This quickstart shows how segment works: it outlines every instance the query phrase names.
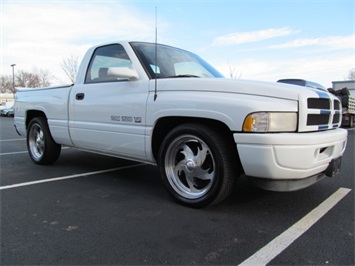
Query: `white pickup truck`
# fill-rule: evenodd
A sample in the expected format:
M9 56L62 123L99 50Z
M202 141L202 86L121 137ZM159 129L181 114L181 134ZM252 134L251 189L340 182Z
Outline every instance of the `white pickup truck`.
M182 204L192 207L201 207L222 201L229 195L238 176L244 174L252 179L261 188L277 191L289 191L304 188L327 176L333 176L339 171L342 157L347 141L347 131L340 128L342 105L336 97L322 90L284 84L226 79L212 67L195 54L173 47L149 43L124 41L92 47L87 52L80 66L75 84L68 86L28 89L18 89L15 104L15 128L20 135L26 136L29 155L36 164L49 164L58 160L62 145L73 147L92 152L159 165L163 182L172 196Z

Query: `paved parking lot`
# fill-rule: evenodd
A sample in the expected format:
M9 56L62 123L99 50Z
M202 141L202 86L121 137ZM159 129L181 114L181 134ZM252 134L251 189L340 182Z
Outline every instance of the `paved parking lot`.
M172 200L163 187L156 167L110 157L87 153L70 148L63 149L60 159L51 166L35 166L27 155L25 138L17 135L13 128L13 118L0 117L0 192L1 208L0 215L1 233L0 265L143 265L147 264L154 265L170 264L177 265L236 265L240 264L301 265L354 265L354 131L349 131L349 143L343 162L341 174L332 179L328 178L309 188L297 192L281 193L263 191L251 185L246 178L240 178L231 197L219 205L200 209L192 209L178 205Z

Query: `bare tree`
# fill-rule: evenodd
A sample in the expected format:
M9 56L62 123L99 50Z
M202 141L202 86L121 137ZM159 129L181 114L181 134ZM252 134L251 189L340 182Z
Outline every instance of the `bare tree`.
M32 72L29 72L21 70L16 73L14 79L15 77L15 84L14 83L13 85L13 79L12 75L1 75L0 78L0 91L1 93L10 92L15 93L15 92L14 85L17 87L46 87L51 85L51 81L52 77L50 73L50 72L41 69L39 70L35 68L34 68Z
M22 70L18 72L15 76L16 84L17 87L33 87L31 88L40 87L46 87L51 85L50 80L50 73L47 71L43 70L39 70L39 71L35 69L34 72L27 72Z
M75 82L78 69L79 65L79 56L73 55L69 56L71 57L65 58L63 60L61 66L62 70L64 71L66 75L69 79L71 83L73 83Z
M242 73L241 71L238 77L238 71L237 73L236 67L231 68L233 67L229 64L230 78L235 79L240 79L242 75Z
M355 68L354 68L350 70L347 78L349 80L355 80Z
M0 92L3 93L10 92L14 93L13 84L13 82L12 75L1 75L0 80Z
M47 87L51 85L51 81L53 77L51 73L50 72L46 70L41 69L37 72L40 78L40 81L41 87Z

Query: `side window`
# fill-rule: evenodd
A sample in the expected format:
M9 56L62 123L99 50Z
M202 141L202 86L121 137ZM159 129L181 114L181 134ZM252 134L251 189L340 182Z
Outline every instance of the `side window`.
M118 44L109 45L97 48L94 53L88 68L85 80L85 83L91 83L108 82L119 81L120 79L116 77L110 76L108 74L108 69L111 67L131 67L132 64L126 52L122 46Z

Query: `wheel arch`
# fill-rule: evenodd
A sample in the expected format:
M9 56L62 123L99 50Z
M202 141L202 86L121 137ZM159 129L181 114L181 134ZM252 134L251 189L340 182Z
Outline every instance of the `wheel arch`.
M160 147L165 137L168 133L170 131L174 128L182 124L191 123L202 124L211 127L225 135L228 141L232 141L234 144L233 134L228 126L222 122L217 120L205 118L188 117L174 116L169 117L163 117L158 120L154 127L152 135L152 151L154 159L157 161ZM235 149L237 153L237 149L235 148Z
M47 118L44 112L43 111L35 110L28 110L26 114L26 129L28 129L29 124L32 119L38 117L42 117L46 119L47 119Z

